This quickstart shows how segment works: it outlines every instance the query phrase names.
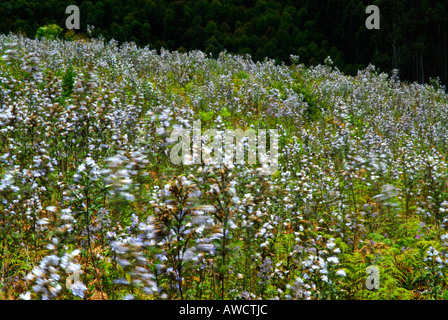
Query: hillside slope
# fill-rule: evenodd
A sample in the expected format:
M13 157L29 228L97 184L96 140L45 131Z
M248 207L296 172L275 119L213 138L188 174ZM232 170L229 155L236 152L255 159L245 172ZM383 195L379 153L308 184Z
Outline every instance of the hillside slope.
M82 42L38 40L0 35L0 213L1 272L0 297L34 299L187 299L421 299L447 298L447 218L448 203L447 132L447 96L443 88L399 82L396 77L377 73L372 65L354 77L343 75L328 58L325 65L307 68L300 64L278 66L272 61L254 63L250 58L222 53L216 60L197 50L187 53L157 52L128 43L121 46L96 39ZM200 121L202 135L208 129L256 130L277 129L279 146L278 171L271 175L260 175L260 164L206 164L174 164L170 157L173 146L170 136L174 129L193 129L193 121ZM366 287L366 269L373 264L379 268L380 283L375 291ZM269 136L268 145L272 147L274 136Z

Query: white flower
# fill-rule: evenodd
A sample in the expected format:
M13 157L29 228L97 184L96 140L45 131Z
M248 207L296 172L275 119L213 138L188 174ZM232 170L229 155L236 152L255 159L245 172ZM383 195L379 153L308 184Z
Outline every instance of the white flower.
M31 300L31 294L28 290L26 293L22 294L20 294L19 299L26 300Z
M92 167L96 166L96 164L94 160L91 157L87 157L85 161L86 165L90 167Z
M80 173L84 171L85 171L86 167L85 163L82 163L78 168L78 173Z
M50 255L49 257L48 255L48 260L51 265L56 266L60 263L59 262L60 258L58 256L54 255Z
M335 247L335 243L333 242L328 242L326 245L327 248L331 250Z
M61 217L61 220L69 221L73 221L74 219L71 215L65 214L64 213Z
M339 259L335 256L334 256L327 258L327 261L332 263L337 264L339 263Z
M57 208L54 206L50 206L45 209L48 211L53 212L53 213L57 211Z
M428 256L435 256L439 255L439 252L432 246L430 246L427 252Z
M303 280L299 277L297 277L295 283L298 285L303 285L304 284Z
M124 197L127 201L133 201L135 200L135 196L127 192L120 192L120 195Z
M336 274L337 275L342 277L346 277L346 272L342 269L341 269L337 271Z
M78 281L74 283L71 288L73 295L77 296L81 298L84 298L84 293L87 289L87 287L80 281Z
M80 250L78 249L73 250L70 254L70 256L74 257L80 254Z
M47 218L43 218L39 220L36 222L38 225L46 225L50 223L50 222Z

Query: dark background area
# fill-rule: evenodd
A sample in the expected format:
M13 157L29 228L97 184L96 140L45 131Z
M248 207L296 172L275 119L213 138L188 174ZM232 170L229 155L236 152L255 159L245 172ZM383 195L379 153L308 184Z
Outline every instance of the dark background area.
M337 67L345 73L355 75L358 69L366 67L370 62L380 70L389 73L394 69L399 69L400 80L429 82L430 78L440 78L442 84L446 86L448 78L447 43L448 1L386 0L309 0L283 1L259 0L255 1L241 0L189 0L183 1L135 0L131 1L115 0L86 1L66 0L1 0L0 5L0 32L6 34L10 32L22 33L33 39L39 27L54 23L65 29L66 7L75 3L80 8L81 28L77 33L86 33L87 25L94 25L94 35L101 35L107 40L114 39L119 42L134 41L139 45L157 49L163 48L171 50L187 51L197 49L216 55L224 49L231 53L250 54L254 60L258 61L268 57L280 62L290 63L290 54L298 55L301 62L310 65L322 63L328 55ZM369 30L365 27L366 7L371 4L377 5L380 9L381 23L380 30Z

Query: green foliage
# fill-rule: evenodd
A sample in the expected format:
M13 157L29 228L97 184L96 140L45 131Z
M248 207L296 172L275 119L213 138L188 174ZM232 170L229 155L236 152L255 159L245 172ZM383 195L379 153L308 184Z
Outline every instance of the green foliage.
M211 121L214 117L214 112L212 111L200 111L200 118L203 122L207 123Z
M72 92L73 92L73 88L76 75L76 73L72 65L70 65L66 70L62 78L62 97L64 100L69 97Z
M63 30L62 28L55 24L49 24L51 25L46 25L37 29L36 33L36 37L39 39L46 38L50 40L54 40L60 36Z
M321 107L321 105L313 94L311 93L310 89L300 82L298 82L293 86L293 90L297 93L300 94L303 98L303 100L306 104L304 112L305 118L311 121L315 121L320 118L321 112L322 112Z

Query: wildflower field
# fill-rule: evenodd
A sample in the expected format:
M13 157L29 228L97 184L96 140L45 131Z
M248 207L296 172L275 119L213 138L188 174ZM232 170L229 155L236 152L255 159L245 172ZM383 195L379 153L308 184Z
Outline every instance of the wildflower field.
M97 39L79 41L35 40L13 35L0 35L0 299L423 299L448 299L448 178L448 96L438 81L430 84L402 83L397 76L378 72L372 65L354 77L342 74L328 57L324 64L306 68L297 57L291 56L291 65L277 65L271 60L254 63L250 57L221 53L217 59L198 51L184 53L161 51ZM260 164L173 164L169 157L173 146L170 135L175 128L191 129L194 121L201 121L202 129L278 129L278 169L273 175L262 175ZM368 289L368 269L377 266L379 278L374 289Z

